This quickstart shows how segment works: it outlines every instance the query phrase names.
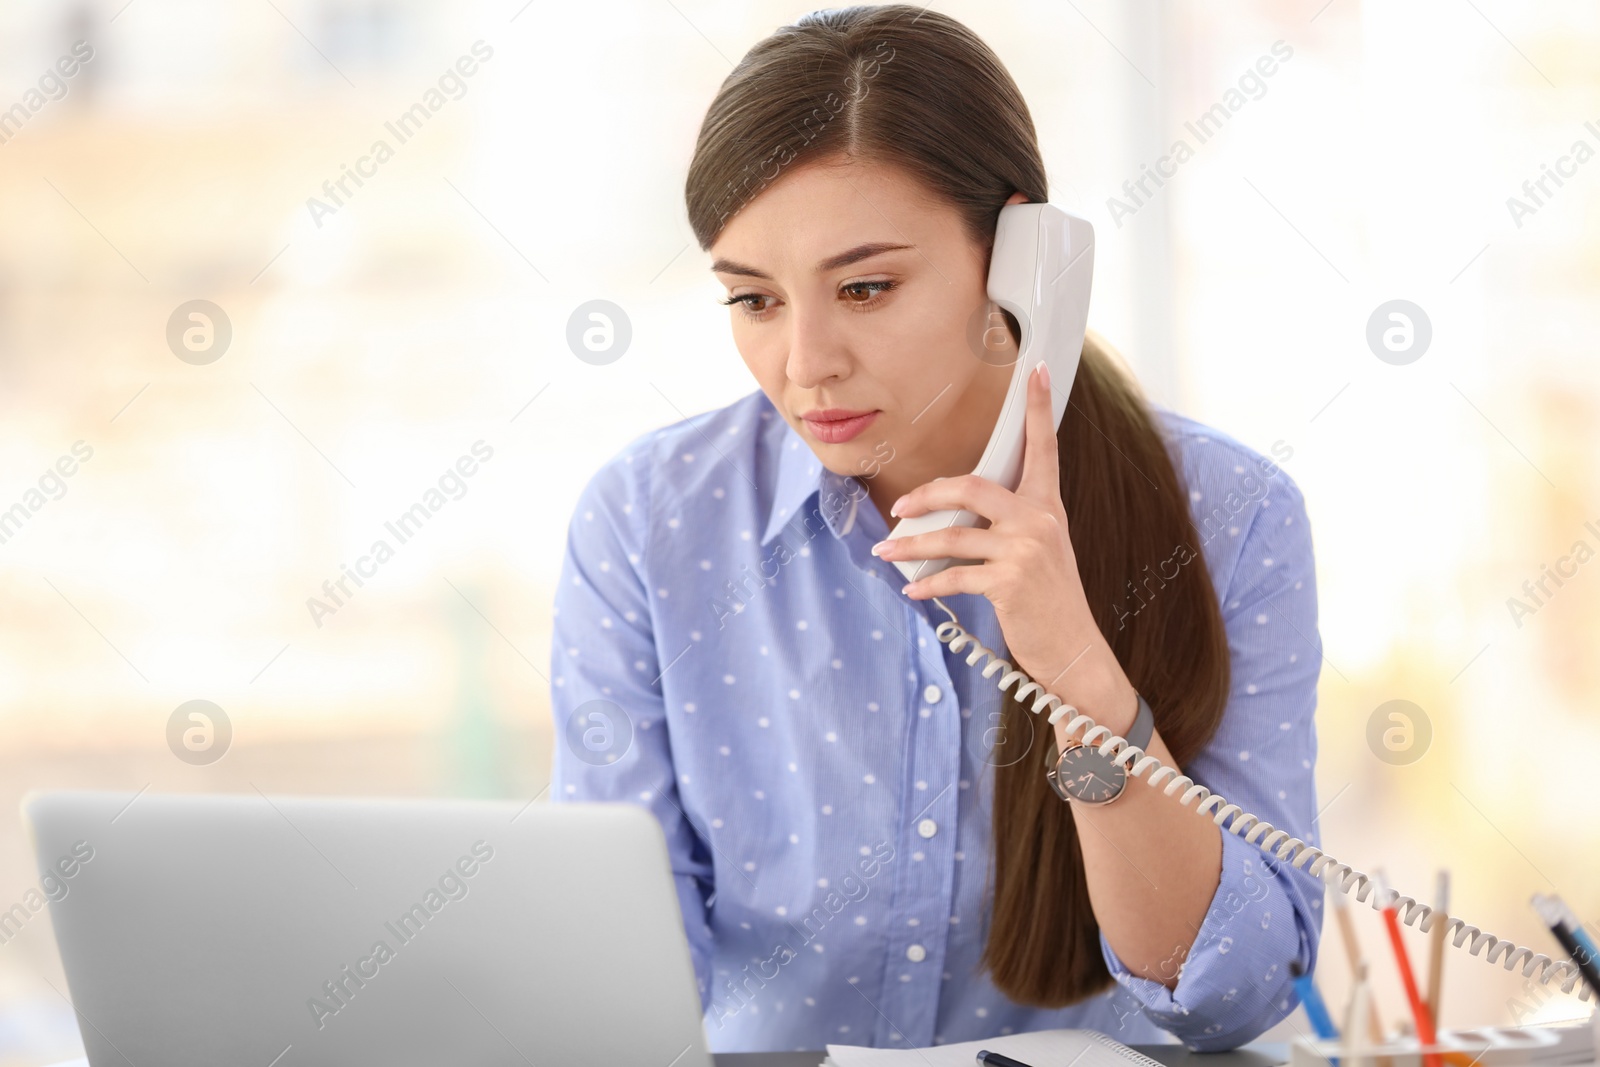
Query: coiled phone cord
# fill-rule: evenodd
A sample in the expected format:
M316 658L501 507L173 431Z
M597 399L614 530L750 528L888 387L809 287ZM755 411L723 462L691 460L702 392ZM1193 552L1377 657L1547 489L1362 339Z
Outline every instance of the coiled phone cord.
M981 669L986 678L1004 670L997 687L1003 692L1020 681L1014 696L1020 703L1036 693L1030 710L1036 714L1050 708L1048 722L1053 725L1068 713L1075 713L1065 726L1070 735L1083 727L1082 744L1095 745L1134 778L1142 778L1152 789L1166 783L1163 792L1185 807L1194 802L1197 814L1212 814L1213 822L1282 861L1305 870L1360 902L1370 901L1374 911L1387 906L1374 892L1374 879L1235 805L1135 746L1051 693L963 629L955 613L937 596L933 600L951 619L936 626L936 638L957 654L969 644L975 647L965 658L969 667L986 657L991 661ZM1544 985L1560 980L1562 992L1572 993L1582 974L1571 960L1557 960L1489 933L1448 915L1446 931L1455 947L1467 946L1470 953L1490 963L1501 962L1508 972L1521 963L1522 974ZM1427 921L1434 909L1398 892L1393 901L1401 920L1426 932L1432 930ZM1577 993L1581 1000L1594 1000L1594 992L1584 982Z

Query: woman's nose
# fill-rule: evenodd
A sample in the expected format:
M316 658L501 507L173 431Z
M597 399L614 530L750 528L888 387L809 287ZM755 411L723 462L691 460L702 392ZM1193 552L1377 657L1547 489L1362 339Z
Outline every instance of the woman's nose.
M840 378L848 373L850 362L849 353L837 325L827 313L820 309L799 307L790 316L789 348L786 369L788 378L801 388L812 388L827 380Z

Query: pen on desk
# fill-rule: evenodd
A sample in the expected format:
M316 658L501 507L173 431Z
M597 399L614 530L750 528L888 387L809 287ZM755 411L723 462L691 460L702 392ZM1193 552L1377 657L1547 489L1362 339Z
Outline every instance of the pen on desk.
M1441 1025L1440 1010L1442 995L1442 966L1448 916L1450 878L1448 870L1440 870L1436 877L1435 905L1431 914L1429 931L1430 943L1428 986L1426 1001L1431 1020L1437 1032Z
M976 1055L976 1062L984 1067L1030 1067L1028 1065L1005 1055L987 1050L979 1050Z
M1422 1046L1432 1046L1437 1043L1434 1025L1421 998L1400 931L1397 909L1380 872L1376 872L1374 878L1379 901L1388 898L1388 903L1381 908L1383 916L1412 1015L1418 1039ZM1442 1056L1436 1051L1422 1054L1425 1067L1442 1067Z
M1600 961L1596 960L1593 950L1593 942L1583 930L1576 937L1566 922L1566 907L1559 897L1535 894L1530 902L1562 947L1569 955L1585 981L1596 994L1600 994Z

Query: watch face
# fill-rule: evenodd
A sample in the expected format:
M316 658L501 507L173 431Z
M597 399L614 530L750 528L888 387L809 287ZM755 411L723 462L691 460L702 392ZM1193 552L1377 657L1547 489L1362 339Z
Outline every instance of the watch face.
M1115 799L1123 790L1126 780L1126 773L1121 766L1101 755L1094 747L1078 745L1069 749L1050 773L1051 786L1064 798L1090 804L1103 804Z

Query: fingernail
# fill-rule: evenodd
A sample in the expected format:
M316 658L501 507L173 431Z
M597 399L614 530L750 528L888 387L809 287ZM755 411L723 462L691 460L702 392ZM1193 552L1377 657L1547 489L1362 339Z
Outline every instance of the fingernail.
M1041 360L1038 366L1038 372L1041 380L1045 387L1049 389L1050 383L1050 376L1047 362Z
M871 552L874 556L880 555L881 551L887 548L891 542L887 539L875 543L872 547Z
M898 517L898 509L904 501L906 497L902 496L890 507L890 515L894 517Z

